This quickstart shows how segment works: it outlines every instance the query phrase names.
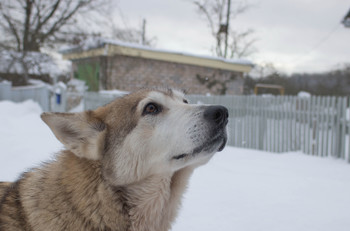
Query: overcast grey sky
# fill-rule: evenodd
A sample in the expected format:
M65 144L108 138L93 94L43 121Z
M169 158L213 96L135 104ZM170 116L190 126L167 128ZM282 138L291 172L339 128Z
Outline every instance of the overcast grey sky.
M246 12L240 15L231 23L234 28L243 29L252 28L255 32L254 37L258 39L255 45L258 51L248 59L257 64L271 62L281 71L286 73L299 72L316 72L328 70L346 62L350 64L350 28L345 28L340 22L350 8L350 1L346 0L247 0L253 6ZM211 48L214 44L205 20L199 16L190 0L119 0L119 7L123 13L129 26L136 27L140 26L143 18L147 20L147 35L157 37L156 48L200 54L211 55Z

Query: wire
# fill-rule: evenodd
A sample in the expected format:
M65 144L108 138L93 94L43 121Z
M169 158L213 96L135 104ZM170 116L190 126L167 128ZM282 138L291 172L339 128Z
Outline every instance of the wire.
M315 45L308 51L302 55L301 55L297 58L292 61L293 63L297 63L299 62L311 53L313 52L325 43L340 27L341 26L338 22L336 26L332 28L332 30L328 33Z

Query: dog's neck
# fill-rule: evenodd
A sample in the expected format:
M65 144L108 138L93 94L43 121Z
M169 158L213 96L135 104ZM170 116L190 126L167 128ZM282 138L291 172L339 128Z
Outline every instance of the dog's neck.
M99 220L103 222L106 227L116 227L122 223L129 227L130 231L162 231L169 230L177 214L180 204L182 196L187 186L189 178L193 171L193 167L187 167L170 174L154 175L144 179L136 183L117 187L112 187L103 179L98 161L89 161L76 157L73 153L66 152L61 159L65 162L64 165L69 167L74 164L74 171L77 166L81 169L79 176L66 175L67 180L66 184L74 184L74 188L84 186L81 182L86 181L90 182L89 188L85 188L85 193L79 198L74 197L74 201L81 200L91 204L96 209L82 213L86 218L91 217L95 220ZM117 219L113 216L119 216Z
M169 230L172 222L177 214L180 204L182 196L186 188L189 178L193 171L193 168L188 167L171 174L166 175L153 175L137 183L129 185L125 188L127 193L127 200L130 207L129 213L131 221L131 230L135 231L150 230Z

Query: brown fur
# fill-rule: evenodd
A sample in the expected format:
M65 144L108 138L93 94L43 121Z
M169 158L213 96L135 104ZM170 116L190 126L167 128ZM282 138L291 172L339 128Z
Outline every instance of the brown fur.
M188 168L180 170L172 176L154 176L132 185L120 187L111 187L104 181L100 173L101 167L99 161L92 161L80 158L66 150L58 157L57 161L47 164L34 172L24 174L21 179L11 186L7 188L7 192L0 203L0 230L111 230L168 230L171 222L174 218L179 205L179 201L184 190L187 181L192 169ZM162 195L165 190L170 194Z
M9 186L11 185L11 182L0 182L0 199L1 199L8 187Z
M151 230L158 231L169 230L179 208L181 197L186 187L189 178L195 166L189 165L169 174L152 174L139 176L131 170L125 173L119 171L112 163L127 162L129 157L125 156L119 157L117 151L125 138L135 127L140 117L137 107L138 103L147 95L148 91L144 90L115 101L94 111L85 112L77 114L59 113L44 113L42 117L60 141L65 145L66 149L57 155L56 160L45 164L39 168L23 174L15 183L0 183L0 231L24 230L29 231L54 230L99 230L134 231Z

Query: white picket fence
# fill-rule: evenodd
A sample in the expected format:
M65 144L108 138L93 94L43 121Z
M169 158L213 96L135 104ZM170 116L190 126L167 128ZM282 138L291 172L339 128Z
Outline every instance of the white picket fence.
M31 99L32 100L36 102L41 106L44 111L49 111L50 109L50 92L49 88L45 85L36 85L28 86L16 87L12 87L12 86L11 82L3 81L4 82L0 82L0 100L9 100L15 102L20 102Z
M205 96L193 95L188 97L193 103L220 104L229 108L230 117L229 122L229 144L238 147L249 148L279 153L293 151L301 151L306 154L321 156L332 156L338 158L344 159L350 162L350 138L349 133L350 127L348 101L348 97L325 97L315 96L307 98L303 98L290 96L265 97L261 96Z

